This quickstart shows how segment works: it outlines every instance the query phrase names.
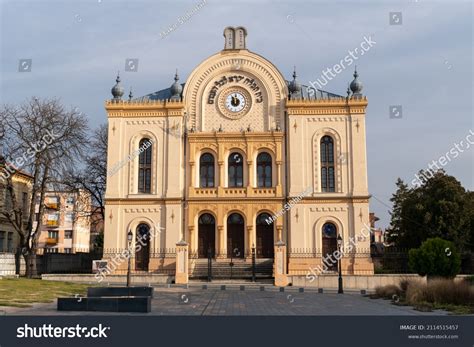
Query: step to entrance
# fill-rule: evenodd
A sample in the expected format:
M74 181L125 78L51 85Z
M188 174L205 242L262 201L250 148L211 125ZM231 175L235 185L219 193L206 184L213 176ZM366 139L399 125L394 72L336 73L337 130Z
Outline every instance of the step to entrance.
M212 260L212 279L250 279L253 277L252 262L247 262L241 259L236 260L232 260L232 267L230 261L220 261ZM261 279L271 279L273 276L273 259L260 259L256 261L255 268L255 277ZM199 279L204 279L208 277L208 259L196 259L190 273L190 278Z

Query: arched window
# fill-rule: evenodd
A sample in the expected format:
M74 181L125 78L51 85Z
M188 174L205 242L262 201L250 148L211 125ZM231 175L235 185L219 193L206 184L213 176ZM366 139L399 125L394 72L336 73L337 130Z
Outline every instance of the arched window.
M272 187L272 158L268 153L264 152L257 155L257 183L258 187Z
M328 222L323 225L322 230L322 244L323 252L322 252L324 259L331 259L331 261L324 262L325 270L333 271L337 271L337 261L332 261L334 255L338 248L337 243L337 236L338 232L336 226L332 223Z
M323 192L335 192L335 176L334 153L334 143L333 139L329 136L323 136L320 143L321 153L321 186Z
M213 257L215 254L215 219L212 215L208 213L204 213L199 217L198 224L198 254L199 258L208 258L209 256Z
M244 230L245 226L243 217L237 213L233 213L228 217L227 222L227 254L229 258L243 258L245 249L244 242Z
M150 227L146 224L142 223L137 226L136 233L136 245L140 244L142 247L135 247L135 270L140 271L148 271L150 255Z
M140 141L139 146L139 152L140 150L139 159L138 186L138 193L151 193L151 177L152 155L152 141L146 138Z
M257 216L256 223L256 254L257 258L274 258L274 225L273 221L272 216L267 213L262 213Z
M200 187L205 188L210 187L214 187L214 157L211 153L206 153L200 156Z
M243 187L243 158L241 154L235 152L230 154L228 161L228 187Z

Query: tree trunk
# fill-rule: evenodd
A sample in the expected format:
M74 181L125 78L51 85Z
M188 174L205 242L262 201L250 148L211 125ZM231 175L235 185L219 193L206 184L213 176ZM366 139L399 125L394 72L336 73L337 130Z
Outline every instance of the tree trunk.
M37 277L38 274L36 260L36 252L31 250L25 254L24 255L25 262L26 266L26 277L28 278L32 278Z
M21 265L21 247L17 247L15 254L15 273L16 275L20 275Z

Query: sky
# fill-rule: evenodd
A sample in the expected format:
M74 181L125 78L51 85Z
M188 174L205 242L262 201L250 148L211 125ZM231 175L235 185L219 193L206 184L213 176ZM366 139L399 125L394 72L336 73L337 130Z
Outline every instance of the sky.
M171 86L176 68L183 82L200 62L223 48L223 29L227 26L244 26L248 29L247 48L274 63L288 80L296 66L299 81L305 84L320 79L323 71L339 62L367 39L373 42L371 47L329 81L323 89L344 96L356 63L363 90L369 101L366 118L369 191L372 195L370 209L380 217L379 226L386 227L389 223L390 198L395 190L395 182L399 176L410 184L416 173L434 160L450 174L456 177L466 189L473 190L474 144L467 148L466 136L473 132L473 1L432 1L419 0L403 1L220 1L216 0L172 1L122 1L110 0L48 1L0 0L0 104L18 104L33 96L46 98L59 97L63 104L87 114L92 129L107 121L103 102L111 97L110 91L119 70L127 96L130 86L137 97ZM125 59L139 59L135 71L125 71ZM449 161L438 159L454 149L457 143L458 155ZM170 27L175 28L165 36Z

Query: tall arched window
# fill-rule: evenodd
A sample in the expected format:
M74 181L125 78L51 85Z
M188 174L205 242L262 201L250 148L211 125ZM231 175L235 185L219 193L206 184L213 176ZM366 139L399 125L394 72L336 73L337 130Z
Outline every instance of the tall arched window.
M329 136L323 136L320 143L321 153L321 186L323 192L335 192L335 168L334 161L334 143L333 139Z
M215 171L214 164L214 157L211 153L206 153L200 156L200 187L204 188L209 187L214 187L214 169Z
M243 187L243 158L241 154L235 152L230 154L228 161L228 187Z
M140 271L148 271L150 255L150 228L146 223L142 223L137 226L136 233L136 245L140 244L142 247L135 247L135 270Z
M257 183L258 187L272 187L272 158L268 153L264 152L257 155Z
M337 243L337 238L338 232L336 226L332 223L328 222L323 225L322 230L322 252L324 259L332 259L329 261L324 262L325 270L333 271L337 271L337 262L332 260L334 255L338 248Z
M140 141L139 146L139 152L140 150L139 159L138 186L138 193L151 193L151 177L152 155L152 141L146 138Z

